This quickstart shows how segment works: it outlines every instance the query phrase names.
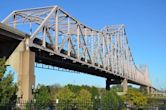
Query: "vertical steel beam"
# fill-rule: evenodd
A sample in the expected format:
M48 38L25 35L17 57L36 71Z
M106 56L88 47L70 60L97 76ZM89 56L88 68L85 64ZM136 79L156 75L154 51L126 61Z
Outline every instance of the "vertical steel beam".
M123 54L122 41L122 37L123 35L121 30L120 32L120 39L119 37L120 41L120 69L121 67L120 71L123 76Z
M117 71L119 75L120 73L120 62L119 64L120 60L120 54L119 56L120 52L119 54L120 50L119 37L119 31L118 31L116 36L117 38Z
M77 59L80 60L80 31L78 23L77 26Z
M32 35L32 22L30 20L30 35Z
M111 62L112 67L112 71L114 74L115 68L115 46L113 45L115 45L113 41L114 37L114 35L112 35L110 41L111 39L111 51L112 55L111 53L112 60L112 64Z
M57 52L58 48L58 31L59 33L58 26L59 28L58 24L58 20L59 16L58 14L58 10L56 11L55 20L55 49Z
M105 68L105 62L106 64L105 59L105 39L104 41L105 38L103 33L101 34L102 40L102 62L104 70Z
M91 31L91 56L92 64L94 64L94 33L92 29Z
M114 50L115 52L114 57L115 69L115 73L117 73L117 66L118 68L117 61L117 37L115 33L114 38L115 38L114 45Z
M68 17L67 27L68 27L67 35L69 39L68 40L68 56L70 56L71 50L70 35L70 18Z
M88 46L87 37L87 28L85 26L84 30L84 34L85 42L84 46L85 46L84 50L85 54L85 62L87 62L87 44Z
M97 51L97 56L98 68L100 65L100 33L98 31L98 42L97 49L98 53Z
M110 43L109 36L110 35L106 34L106 44L108 48L107 53L108 51L107 55L108 53L108 62L107 67L109 71L110 69L110 59L111 61L110 56ZM106 58L106 60L107 60L107 59Z
M42 34L43 32L42 39L42 46L45 47L46 47L46 27L43 27Z
M110 36L110 54L111 60L110 65L111 63L111 71L114 72L114 56L113 53L114 55L113 50L113 42L112 41L113 37L111 33Z
M16 29L16 22L17 18L16 20L16 14L14 14L13 17L14 22L13 23L13 28Z
M123 62L122 66L123 64L123 76L125 76L125 40L124 35L125 33L123 28L123 30L122 33L123 31L122 36L122 54L123 58L121 59L123 59L122 64Z

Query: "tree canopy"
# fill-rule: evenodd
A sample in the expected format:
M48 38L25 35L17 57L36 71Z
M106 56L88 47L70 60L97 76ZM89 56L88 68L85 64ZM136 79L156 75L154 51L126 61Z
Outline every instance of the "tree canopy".
M142 93L138 90L136 89L130 88L127 93L128 94L124 95L123 99L124 97L124 99L127 103L140 108L141 107L147 105L147 97Z
M13 83L13 74L11 72L7 73L6 74L6 70L5 59L3 58L4 59L0 59L0 104L3 105L16 102L17 96L16 97L17 87L15 83Z

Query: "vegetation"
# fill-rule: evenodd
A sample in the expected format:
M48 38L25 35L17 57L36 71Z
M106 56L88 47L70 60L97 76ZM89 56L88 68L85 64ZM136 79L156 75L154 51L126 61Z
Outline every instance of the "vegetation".
M81 109L86 110L86 109L88 110L92 107L91 104L86 105L85 102L91 103L91 96L90 92L85 89L84 89L80 87L79 91L78 88L78 86L76 86L70 87L73 85L68 85L70 86L67 86L61 89L56 93L58 94L55 94L55 100L57 100L58 99L60 104L68 104L66 105L74 104L70 106L66 106L69 108L75 105L82 104L84 105L81 106L76 107L80 110L83 110ZM78 92L73 92L73 91L77 91ZM74 88L75 87L77 88Z
M87 86L82 86L72 85L70 84L64 87L56 87L55 85L53 86L47 87L48 90L43 89L46 92L42 92L41 93L39 89L39 93L36 95L38 99L36 99L36 102L41 102L46 99L51 101L55 100L54 101L58 100L58 102L53 105L62 109L73 109L73 107L75 107L80 110L91 110L94 108L98 108L100 107L101 109L108 110L110 109L110 107L114 109L120 109L124 108L124 104L122 99L121 97L117 95L115 90L107 91L103 88L104 89L100 88L101 89L91 86L93 87ZM47 93L55 96L51 97L52 100L50 100L50 95L47 95L46 91L50 91ZM52 92L55 91L57 92ZM53 90L51 91L49 90ZM48 103L47 101L46 103ZM41 94L42 93L44 94ZM42 101L39 101L40 100Z
M104 108L106 108L103 110L108 110L112 109L116 110L120 110L124 108L124 104L122 98L121 97L117 95L116 91L112 90L108 91L105 91L103 95L102 101L105 105L106 104Z
M58 99L60 103L61 102L68 103L73 103L76 97L74 93L67 87L60 89L57 93L56 95L55 93L55 99Z
M13 83L13 74L10 73L12 72L6 73L5 59L3 58L4 59L0 59L0 105L2 106L7 105L7 104L16 102L16 98L17 98L16 94L17 90L17 87L15 83Z
M35 97L35 104L37 105L35 105L38 109L42 109L49 105L50 105L51 100L50 91L48 86L40 85L38 86L40 86L35 92L34 99Z
M128 104L136 107L140 108L147 105L147 101L148 101L147 97L137 89L131 88L130 87L126 95L123 96L124 101Z

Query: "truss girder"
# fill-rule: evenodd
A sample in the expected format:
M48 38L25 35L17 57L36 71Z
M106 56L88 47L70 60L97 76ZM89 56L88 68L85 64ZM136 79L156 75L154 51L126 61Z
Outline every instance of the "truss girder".
M31 9L14 11L2 21L4 23L19 30L23 31L30 35L29 43L28 41L27 46L30 47L35 47L50 52L51 54L55 54L60 55L73 60L73 62L80 62L84 65L88 65L88 67L94 67L99 70L107 72L109 74L114 74L134 81L144 85L151 85L148 75L148 71L142 71L136 66L129 47L127 38L124 25L117 25L107 26L100 30L95 30L83 24L71 16L66 12L57 6L51 6L53 7L48 7ZM35 43L34 40L38 39L42 41L41 43ZM66 53L62 53L62 49L66 51ZM47 44L51 45L49 48Z

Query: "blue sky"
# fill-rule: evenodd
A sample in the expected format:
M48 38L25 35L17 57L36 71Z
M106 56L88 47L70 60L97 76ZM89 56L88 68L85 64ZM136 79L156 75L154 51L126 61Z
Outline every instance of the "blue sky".
M151 81L154 86L160 89L162 88L166 88L166 28L166 0L1 0L0 7L0 20L3 20L8 14L14 10L37 7L46 6L58 5L70 14L83 23L93 28L98 29L102 29L105 25L120 24L125 24L128 38L132 53L136 64L145 64L149 65ZM36 82L38 83L51 84L58 83L62 85L70 83L75 84L85 84L97 86L101 87L105 87L105 79L103 78L93 76L84 74L76 74L64 72L55 71L35 68Z

